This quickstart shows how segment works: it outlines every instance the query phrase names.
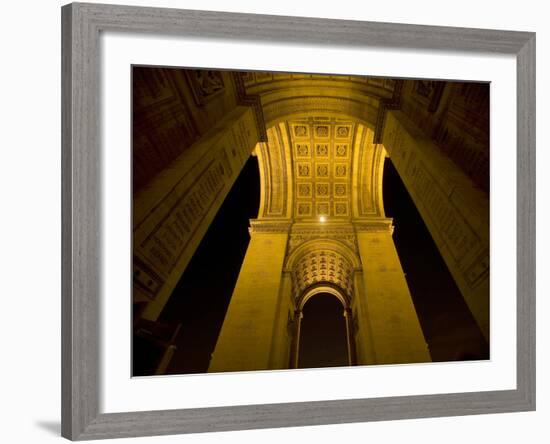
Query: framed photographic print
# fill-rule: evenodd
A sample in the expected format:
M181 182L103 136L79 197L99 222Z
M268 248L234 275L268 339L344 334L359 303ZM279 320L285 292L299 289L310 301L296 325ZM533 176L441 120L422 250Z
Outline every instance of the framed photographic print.
M533 33L71 3L63 8L63 353L62 434L73 440L533 410L535 406L535 138L535 37Z

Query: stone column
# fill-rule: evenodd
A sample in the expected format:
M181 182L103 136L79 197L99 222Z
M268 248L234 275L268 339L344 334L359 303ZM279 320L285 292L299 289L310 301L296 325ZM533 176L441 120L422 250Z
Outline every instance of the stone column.
M363 268L363 275L365 304L372 337L376 364L388 364L430 362L431 358L428 349L393 241L391 227L389 223L386 229L375 227L366 222L356 224L358 246Z
M257 143L259 137L252 108L242 106L231 112L198 141L183 153L168 167L134 197L133 214L133 294L135 302L144 301L148 303L143 315L145 319L156 320L233 184Z
M343 315L345 319L346 329L347 344L348 354L348 365L357 365L356 347L354 335L353 318L352 312L351 308L347 307L344 310Z
M283 272L279 298L277 310L277 314L274 326L272 345L269 367L271 369L287 369L289 366L290 352L292 336L292 320L295 310L292 292L292 280L289 272Z
M489 340L489 200L487 194L476 186L470 178L449 158L417 129L415 125L400 111L388 111L382 140L385 148L424 221L448 268L486 339Z
M278 322L278 310L282 298L288 297L282 289L287 287L282 275L290 224L277 222L251 221L251 239L238 278L209 367L208 372L264 370L269 369L274 339L278 334L275 330L283 324L286 330L286 323Z
M298 369L299 361L300 344L301 334L301 325L303 317L303 313L302 310L296 310L294 317L295 327L294 332L292 349L291 354L291 368Z
M376 364L376 360L372 338L373 337L368 314L368 308L365 293L365 288L362 270L354 272L354 296L352 300L352 310L357 328L355 334L357 365L369 365Z

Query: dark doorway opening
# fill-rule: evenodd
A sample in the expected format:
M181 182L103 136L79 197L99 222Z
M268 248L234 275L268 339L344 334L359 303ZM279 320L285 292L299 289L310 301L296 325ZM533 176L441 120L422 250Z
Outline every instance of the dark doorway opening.
M307 301L302 311L303 316L300 326L300 334L298 368L310 368L344 366L349 365L346 324L343 304L334 296L327 293L320 293Z

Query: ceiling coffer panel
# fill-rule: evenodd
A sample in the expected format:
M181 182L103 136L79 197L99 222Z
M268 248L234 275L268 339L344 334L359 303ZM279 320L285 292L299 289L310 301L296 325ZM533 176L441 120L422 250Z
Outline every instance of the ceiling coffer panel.
M351 164L355 124L350 121L327 117L311 117L288 121L294 164L294 220L301 220L321 217L332 218L349 218L351 214L350 190L351 186Z

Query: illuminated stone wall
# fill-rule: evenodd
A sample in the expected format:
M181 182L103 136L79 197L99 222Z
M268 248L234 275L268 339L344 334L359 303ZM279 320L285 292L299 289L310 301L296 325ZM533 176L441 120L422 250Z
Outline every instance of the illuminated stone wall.
M249 370L264 370L277 367L280 351L273 357L273 342L278 333L275 329L285 331L286 325L278 319L278 315L285 319L280 306L289 300L287 291L291 290L282 277L289 226L282 224L263 224L252 228L249 246L231 300L230 307L226 315L209 368L209 372ZM279 368L285 368L287 363L283 362Z

